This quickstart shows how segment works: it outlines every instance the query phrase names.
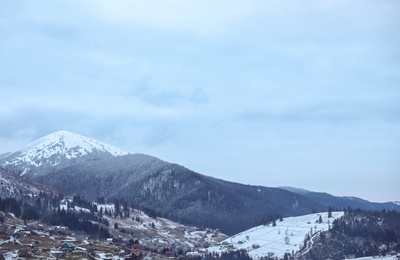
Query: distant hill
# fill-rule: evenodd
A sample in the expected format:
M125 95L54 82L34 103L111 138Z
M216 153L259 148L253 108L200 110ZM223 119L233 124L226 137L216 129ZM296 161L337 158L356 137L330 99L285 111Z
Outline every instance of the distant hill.
M367 211L358 209L347 211L343 217L332 222L332 227L328 232L324 232L312 239L312 247L308 250L303 250L303 255L304 259L344 259L358 257L372 257L363 259L380 259L371 256L393 256L389 259L399 259L395 256L400 256L400 221L400 212L390 211Z
M283 189L300 194L308 198L321 204L326 207L330 207L349 208L347 207L354 208L358 208L366 210L395 210L400 211L400 205L393 202L379 203L371 202L360 198L347 196L345 197L334 196L330 194L322 192L317 192L309 191L302 189L290 187L282 187Z

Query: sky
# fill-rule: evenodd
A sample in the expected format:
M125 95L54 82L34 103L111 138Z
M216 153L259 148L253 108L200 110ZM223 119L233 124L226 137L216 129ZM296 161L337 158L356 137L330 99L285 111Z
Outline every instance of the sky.
M355 196L376 202L400 200L400 2L396 0L307 0L303 1L271 0L148 0L85 1L5 0L0 2L0 153L19 150L34 140L59 130L68 130L135 153L149 154L166 161L179 164L202 174L240 183L272 187L289 186L330 193L339 196Z

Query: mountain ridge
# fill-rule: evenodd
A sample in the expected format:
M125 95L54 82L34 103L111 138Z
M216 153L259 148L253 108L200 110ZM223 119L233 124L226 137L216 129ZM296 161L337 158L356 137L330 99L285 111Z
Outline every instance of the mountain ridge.
M393 202L373 202L360 198L353 196L335 196L325 192L321 192L309 191L304 189L291 187L280 187L282 188L302 195L313 200L316 200L323 205L327 207L334 206L344 208L348 207L365 209L366 210L398 210L400 209L399 205Z
M36 176L33 179L41 183L68 193L76 193L93 200L99 196L111 200L119 199L127 202L130 206L154 212L159 216L183 223L213 228L220 228L223 232L232 233L247 227L260 223L261 219L271 215L296 215L326 209L319 204L308 199L282 189L247 185L225 181L197 173L177 164L168 163L154 157L138 154L130 154L124 156L101 159L89 165L76 164L45 175Z
M227 234L232 234L279 216L293 216L327 210L329 206L336 207L360 207L366 209L380 209L390 206L390 209L400 210L400 206L393 204L387 205L375 204L364 200L346 199L336 197L326 193L318 193L296 188L295 190L241 184L219 179L201 174L174 163L170 163L149 155L128 153L122 150L115 150L122 152L116 153L101 150L105 147L111 147L98 141L68 132L60 131L32 143L28 148L39 152L35 153L37 166L33 166L20 158L23 151L12 153L0 159L0 165L13 173L69 194L78 194L93 200L100 197L110 200L121 200L128 204L156 215L186 224L220 229ZM72 136L88 141L76 147L76 142L70 141L75 145L69 145L62 136ZM60 156L62 146L73 149L69 154L76 157ZM85 150L84 145L92 144ZM100 148L92 148L101 143ZM60 153L51 153L52 150Z

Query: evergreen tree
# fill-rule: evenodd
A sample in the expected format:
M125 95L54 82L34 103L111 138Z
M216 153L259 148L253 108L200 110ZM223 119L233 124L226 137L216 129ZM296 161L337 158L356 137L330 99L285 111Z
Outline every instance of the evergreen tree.
M115 216L118 216L120 212L120 203L118 199L117 198L114 202L114 206Z

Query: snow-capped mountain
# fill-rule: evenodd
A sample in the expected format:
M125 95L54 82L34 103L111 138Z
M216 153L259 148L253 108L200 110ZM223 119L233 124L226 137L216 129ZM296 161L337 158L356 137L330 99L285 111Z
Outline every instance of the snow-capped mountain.
M84 136L66 131L58 131L37 140L30 144L22 150L8 154L0 158L0 164L5 168L14 172L17 168L19 174L40 175L44 170L47 172L50 166L55 169L76 163L86 161L91 161L116 156L126 155L130 153L107 144L94 140ZM20 171L22 167L24 170Z
M379 209L386 208L392 210L399 207L392 203L390 205L373 203L354 199L338 199L331 195L302 191L298 194L299 189L289 191L279 188L246 185L217 179L194 172L182 166L164 161L148 155L140 154L133 154L83 136L65 131L60 131L39 139L20 151L0 155L0 166L19 178L37 182L43 185L67 194L78 194L92 200L102 197L108 200L122 199L152 214L164 217L187 224L221 229L224 233L233 234L259 224L261 220L278 215L285 217L306 214L313 211L322 211L327 210L329 206L344 208L355 206L366 209Z

